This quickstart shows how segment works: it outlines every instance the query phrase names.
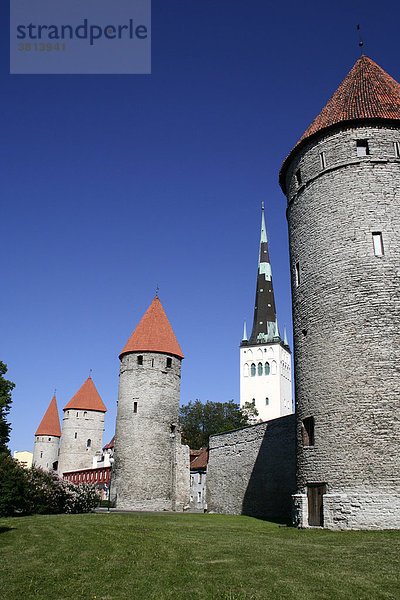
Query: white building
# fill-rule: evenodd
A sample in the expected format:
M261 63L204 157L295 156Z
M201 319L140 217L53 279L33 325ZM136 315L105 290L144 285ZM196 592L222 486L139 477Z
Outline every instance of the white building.
M265 421L292 413L292 392L291 353L287 340L285 331L283 341L280 337L274 299L272 276L264 214L264 206L262 206L262 216L260 246L253 327L248 341L245 323L243 339L240 348L240 406L244 407L247 402L253 403L259 413L258 420Z

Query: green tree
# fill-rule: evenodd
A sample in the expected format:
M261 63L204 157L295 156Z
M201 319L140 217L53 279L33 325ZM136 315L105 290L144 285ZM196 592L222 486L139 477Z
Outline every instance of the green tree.
M7 371L7 367L4 363L0 361L0 452L9 452L7 445L10 439L11 426L6 419L10 411L12 400L11 393L15 385L14 383L5 379L4 376Z
M180 408L180 422L183 440L193 449L207 446L210 435L243 427L252 423L258 415L258 412L251 403L247 403L245 407L241 409L233 400L224 403L208 401L203 404L199 399Z

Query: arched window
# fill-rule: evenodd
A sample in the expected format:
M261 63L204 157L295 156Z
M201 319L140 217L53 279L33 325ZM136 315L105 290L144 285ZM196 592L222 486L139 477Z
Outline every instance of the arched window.
M86 417L87 419L87 411L84 411L83 415L85 419Z
M274 375L277 373L277 364L275 360L273 362L272 360L271 367L271 374Z
M264 368L265 375L269 375L270 373L270 364L267 362L266 361Z
M263 354L262 350L260 349L258 349L257 354L257 356L258 358L262 358Z
M252 377L256 375L256 366L253 362L251 365L251 375Z
M270 405L269 404L269 398L267 397L266 396L265 401L266 406Z
M246 362L246 364L244 364L243 371L243 376L245 377L249 376L249 366Z
M87 442L87 448L90 448L91 446L91 439L88 439Z
M263 375L263 366L261 362L259 362L258 365L258 374L259 376Z

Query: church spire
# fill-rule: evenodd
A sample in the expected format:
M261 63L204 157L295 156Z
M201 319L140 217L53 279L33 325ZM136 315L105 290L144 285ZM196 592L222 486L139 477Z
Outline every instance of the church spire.
M264 203L262 203L261 233L260 238L260 246L257 279L255 305L253 327L249 342L250 344L265 343L272 341L276 333L276 324L277 320L276 313L272 281L272 274L268 248L268 244L264 212Z

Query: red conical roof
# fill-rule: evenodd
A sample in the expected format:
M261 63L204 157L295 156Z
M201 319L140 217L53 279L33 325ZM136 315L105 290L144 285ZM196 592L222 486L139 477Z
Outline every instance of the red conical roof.
M320 132L339 123L370 120L400 120L400 84L372 60L366 56L361 56L322 110L305 132L284 162L281 169L280 178L281 187L285 188L284 176L289 162L293 154L303 142L315 134Z
M64 410L73 409L87 410L103 412L108 412L96 389L91 377L89 377L65 407Z
M57 437L61 437L61 432L58 412L56 400L54 395L39 426L35 434L36 436L41 435L48 435Z
M120 357L125 354L131 352L141 352L148 351L172 354L183 359L183 354L164 310L157 295L152 302L131 336L122 351Z

